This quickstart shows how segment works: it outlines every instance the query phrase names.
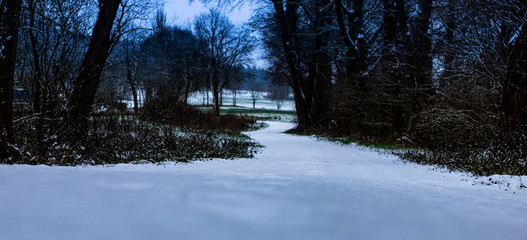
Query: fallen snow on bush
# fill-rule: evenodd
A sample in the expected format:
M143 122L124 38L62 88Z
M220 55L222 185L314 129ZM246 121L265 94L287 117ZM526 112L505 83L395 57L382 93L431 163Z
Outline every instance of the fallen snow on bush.
M256 140L267 147L254 159L218 160L186 164L94 166L84 167L11 166L0 165L0 239L251 239L524 239L527 235L527 193L521 186L521 178L506 176L491 176L505 184L495 184L487 178L477 179L466 174L432 170L428 167L403 163L395 156L353 146L344 146L307 137L281 134L293 125L286 123L268 123L270 127L249 134Z

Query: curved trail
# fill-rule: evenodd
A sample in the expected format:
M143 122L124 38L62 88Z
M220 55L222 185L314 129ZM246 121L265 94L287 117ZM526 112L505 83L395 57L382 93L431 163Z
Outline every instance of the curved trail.
M464 174L431 171L428 167L402 163L394 156L352 146L342 146L308 137L282 134L293 124L270 122L268 128L249 133L252 138L266 146L255 159L217 160L189 164L141 165L118 165L111 167L92 167L0 166L0 239L409 239L524 239L527 234L527 192L512 188L507 191L496 186L473 185L474 179Z

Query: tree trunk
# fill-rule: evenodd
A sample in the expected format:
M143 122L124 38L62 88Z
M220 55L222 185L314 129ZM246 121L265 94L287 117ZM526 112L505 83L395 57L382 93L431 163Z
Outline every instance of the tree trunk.
M448 10L446 25L446 31L444 40L446 45L446 51L444 59L444 71L441 78L440 83L440 87L446 87L451 80L450 78L454 75L453 70L454 72L454 65L453 63L455 58L456 50L454 46L454 32L456 28L455 16L456 16L454 8L455 4L454 0L448 0L448 5L447 12Z
M126 69L126 79L130 87L132 93L133 101L133 105L134 113L138 113L139 111L138 97L137 90L136 81L137 65L137 61L135 56L136 52L135 47L136 42L135 44L133 41L126 41L125 46L124 58ZM130 45L132 45L133 49L130 49Z
M397 37L398 30L397 25L399 20L397 16L397 9L395 0L383 0L383 8L384 8L382 25L383 31L383 72L387 80L387 84L389 87L388 92L391 97L390 102L391 107L392 129L395 132L401 132L404 127L405 127L404 110L402 103L402 93L401 80L399 72L398 64L400 60L397 54L398 50Z
M219 94L220 94L218 90L214 88L213 89L213 102L214 114L219 116L220 114L220 109Z
M237 91L235 90L233 90L233 106L236 107L236 105Z
M0 3L0 158L5 158L12 157L17 154L16 149L14 146L13 117L13 98L14 76L16 61L18 36L18 32L20 21L20 16L22 1L20 0L2 0Z
M209 95L209 91L207 88L205 92L206 94L206 105L210 105Z
M222 106L223 106L223 90L220 90L220 94L219 92L220 96L220 100L219 105Z
M192 74L190 67L190 58L189 53L186 53L186 76L186 82L184 96L185 104L188 104L188 99L190 91L191 85L191 81L193 77Z
M413 66L415 66L414 76L416 88L414 92L415 94L415 106L417 107L416 112L421 110L429 97L435 94L435 90L431 78L433 67L431 53L431 46L432 42L430 34L428 33L429 29L432 7L432 0L419 0L418 3L420 11L416 22L413 36L414 38L414 51L413 55L414 57Z
M297 23L298 19L297 12L297 5L288 1L285 2L285 11L284 8L284 1L280 0L272 0L278 22L280 24L281 32L281 38L284 52L291 80L291 86L293 91L298 123L299 127L309 127L313 125L312 119L310 114L302 86L303 80L302 72L300 72L298 60L298 50L295 41L294 35L297 30Z
M134 113L138 113L139 112L138 97L136 86L132 72L132 71L128 66L127 72L127 76L128 82L130 85L130 86L132 93L134 105Z
M527 25L523 24L517 37L511 47L509 57L506 77L503 86L503 91L501 107L502 112L501 121L502 128L508 133L520 130L527 131L527 76L525 72L527 68Z
M42 109L41 93L42 87L42 76L43 76L40 63L40 55L38 51L38 43L35 35L33 30L35 27L35 7L34 0L30 0L28 4L30 13L29 32L33 56L34 69L33 78L33 108L34 114L39 114L35 127L38 149L39 149L38 156L38 163L43 165L43 157L46 156L46 148L44 145L44 138L43 131L44 125L45 113Z
M331 18L327 17L333 9L329 8L330 4L328 0L323 1L317 1L315 6L317 10L315 14L315 27L314 29L316 33L311 62L309 65L308 90L309 94L306 94L306 102L313 102L310 107L312 114L313 123L318 125L325 126L327 122L327 114L329 107L329 96L328 92L331 85L331 79L332 75L331 62L330 58L327 53L327 45L330 41L329 31L327 30L332 21Z
M361 72L364 70L366 61L366 47L364 39L364 16L363 12L364 2L363 0L353 0L353 12L348 11L346 6L344 4L343 0L335 0L335 6L336 18L339 28L340 36L346 46L346 50L344 59L345 63L345 78L352 84L361 84Z
M87 126L84 126L91 111L92 106L106 60L109 54L110 49L115 40L112 37L112 30L117 11L120 5L121 0L101 0L100 3L98 17L95 25L92 34L88 48L81 65L80 72L73 85L74 87L73 92L67 104L67 111L64 126L70 126L81 127L81 130Z

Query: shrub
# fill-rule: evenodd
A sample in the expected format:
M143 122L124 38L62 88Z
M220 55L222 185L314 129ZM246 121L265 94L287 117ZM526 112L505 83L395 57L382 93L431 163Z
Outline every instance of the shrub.
M247 116L238 115L231 113L219 116L209 112L203 111L195 107L181 103L172 104L170 105L165 102L154 100L145 104L141 115L143 120L153 121L166 124L170 124L184 128L193 129L198 129L204 131L211 131L232 134L238 134L251 128L256 122L255 118Z
M227 159L252 157L257 150L258 145L250 140L223 135L214 134L210 132L183 130L170 125L147 122L142 121L133 116L127 115L98 115L92 117L86 138L79 142L61 141L59 136L51 136L46 145L39 145L34 138L27 138L23 139L22 151L27 154L20 159L1 160L3 164L33 164L64 165L69 166L85 164L89 165L148 162L153 163L167 161L185 162L202 159L219 158ZM30 129L32 125L24 125ZM40 156L40 152L46 155ZM47 148L42 151L42 147Z

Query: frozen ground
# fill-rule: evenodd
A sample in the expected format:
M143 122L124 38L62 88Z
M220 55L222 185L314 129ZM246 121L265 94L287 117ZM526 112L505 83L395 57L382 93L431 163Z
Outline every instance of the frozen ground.
M109 167L0 166L0 239L12 240L23 239L252 239L527 239L527 192L518 188L520 178L494 177L510 182L511 186L479 184L480 180L460 173L447 173L412 164L404 164L392 155L377 153L368 149L317 141L313 138L280 134L293 125L286 123L270 123L270 127L250 134L254 139L267 146L256 159L218 160L182 165L120 165Z

